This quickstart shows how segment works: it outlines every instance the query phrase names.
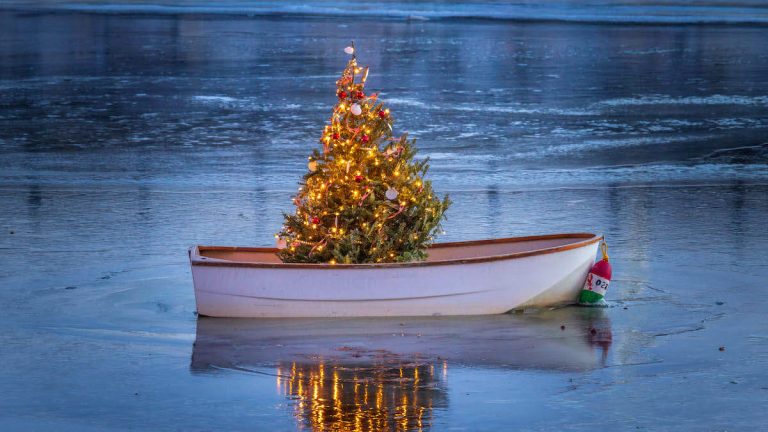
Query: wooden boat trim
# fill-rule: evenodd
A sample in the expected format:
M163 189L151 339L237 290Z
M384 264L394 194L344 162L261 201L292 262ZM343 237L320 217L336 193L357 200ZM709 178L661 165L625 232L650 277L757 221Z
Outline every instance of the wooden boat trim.
M570 233L533 236L468 241L439 243L433 244L430 249L453 247L473 246L543 240L562 239L585 239L581 241L553 247L513 253L460 259L395 263L339 264L332 265L325 263L276 263L242 262L203 257L200 251L213 250L239 252L277 253L280 249L265 247L211 246L194 246L189 249L189 255L192 266L235 267L258 268L300 269L323 269L327 270L346 269L371 269L404 268L453 265L479 263L513 259L555 253L583 247L601 241L603 236L590 233Z

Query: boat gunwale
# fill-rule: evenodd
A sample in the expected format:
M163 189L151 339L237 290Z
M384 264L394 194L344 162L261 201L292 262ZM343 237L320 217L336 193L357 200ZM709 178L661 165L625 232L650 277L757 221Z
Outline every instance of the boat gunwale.
M318 263L278 263L231 261L217 258L206 258L201 255L201 251L212 250L234 252L246 252L277 253L280 249L272 247L211 246L198 245L190 247L188 251L190 260L192 266L264 268L297 269L323 269L327 270L338 269L375 269L406 268L481 263L514 259L560 252L583 247L601 241L604 236L591 233L564 233L544 235L477 240L439 243L432 244L429 249L511 243L542 240L565 239L585 239L563 245L506 254L434 261L401 262L389 263L338 264Z

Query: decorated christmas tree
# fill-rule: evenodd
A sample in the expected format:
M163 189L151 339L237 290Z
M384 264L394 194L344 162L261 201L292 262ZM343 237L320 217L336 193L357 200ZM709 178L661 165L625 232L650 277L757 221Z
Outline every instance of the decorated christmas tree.
M447 196L441 199L432 191L431 182L424 179L428 169L428 160L415 160L415 140L409 140L406 135L394 136L390 111L378 100L377 93L367 95L364 88L369 68L358 66L352 45L344 50L352 56L337 83L338 102L335 106L329 124L325 126L320 141L322 148L314 150L309 159L308 170L294 199L295 214L286 214L283 228L276 236L283 247L278 254L284 262L305 263L374 263L415 261L426 259L426 248L433 242L450 201Z

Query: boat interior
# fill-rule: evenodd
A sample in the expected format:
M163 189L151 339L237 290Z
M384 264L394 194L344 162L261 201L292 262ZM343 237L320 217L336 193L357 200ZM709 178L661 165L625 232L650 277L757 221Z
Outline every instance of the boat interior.
M436 243L429 248L427 262L459 261L490 257L497 257L541 251L556 251L580 244L597 242L601 237L595 234L583 233L575 234L560 234L530 237L524 237L447 243ZM283 264L277 255L278 248L229 247L219 246L199 246L190 250L193 263L213 263L230 262L260 264Z

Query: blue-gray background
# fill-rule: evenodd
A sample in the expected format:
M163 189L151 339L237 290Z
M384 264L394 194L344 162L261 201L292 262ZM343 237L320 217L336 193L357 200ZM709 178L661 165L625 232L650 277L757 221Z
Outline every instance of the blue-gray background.
M334 82L347 59L342 49L354 38L361 62L371 66L369 84L391 108L398 130L417 138L421 156L431 157L433 187L452 196L444 240L459 240L568 231L605 232L616 274L609 296L613 306L596 316L578 307L482 320L463 334L461 319L428 324L469 340L469 352L510 350L502 359L454 353L450 338L432 340L430 364L448 357L449 372L425 390L411 381L382 381L387 392L401 385L422 396L425 429L561 428L750 430L767 423L768 325L763 318L768 304L768 10L762 2L524 2L519 4L394 2L367 4L313 1L299 6L265 2L8 2L0 8L0 303L5 306L0 322L0 424L5 429L125 430L307 429L318 426L297 414L305 400L275 390L276 367L299 356L310 369L321 350L352 346L373 350L391 345L389 327L419 328L419 320L380 321L364 335L314 335L308 329L337 329L340 323L308 322L306 339L275 337L233 343L261 350L251 357L193 341L234 337L197 323L185 247L194 244L271 244L305 164L335 101ZM375 381L377 363L359 370ZM207 368L193 362L193 356L214 359ZM593 363L569 360L592 351ZM490 333L473 341L479 326Z

